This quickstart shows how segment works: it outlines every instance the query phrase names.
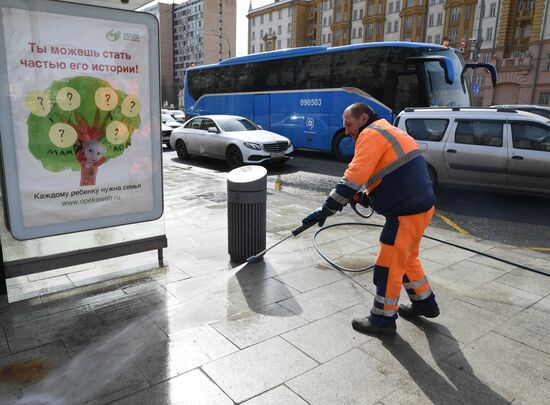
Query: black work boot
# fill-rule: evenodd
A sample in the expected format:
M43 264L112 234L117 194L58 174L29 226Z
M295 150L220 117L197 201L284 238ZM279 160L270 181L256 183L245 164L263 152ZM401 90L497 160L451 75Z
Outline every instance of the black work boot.
M427 318L433 318L437 317L440 313L439 307L437 305L427 308L422 308L418 306L405 304L400 304L398 309L398 313L401 317L406 318L414 318L419 316L423 316Z
M352 325L353 329L359 332L371 334L375 334L396 335L396 325L386 326L379 326L373 323L371 319L368 316L363 318L354 318L352 321Z

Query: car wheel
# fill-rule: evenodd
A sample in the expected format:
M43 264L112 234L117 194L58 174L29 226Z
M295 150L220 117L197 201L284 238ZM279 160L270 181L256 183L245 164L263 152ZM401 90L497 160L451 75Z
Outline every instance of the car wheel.
M227 150L226 153L226 160L231 169L239 167L243 165L243 159L242 154L240 150L237 146L233 145L230 145Z
M345 134L345 131L341 130L336 135L334 138L332 148L332 153L336 159L342 162L350 162L353 157L355 144L353 140L350 136Z
M189 155L184 141L180 139L178 139L175 146L176 148L177 155L180 160L184 160L188 159Z
M432 187L434 192L436 191L437 187L437 176L434 169L432 167L428 167L428 171L430 179L432 183Z

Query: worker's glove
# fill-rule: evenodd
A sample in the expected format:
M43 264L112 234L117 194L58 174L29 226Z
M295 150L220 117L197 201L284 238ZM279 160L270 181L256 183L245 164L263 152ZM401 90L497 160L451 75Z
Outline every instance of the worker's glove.
M362 191L359 191L352 197L351 204L359 204L365 208L369 208L370 206L370 200L366 193Z
M328 217L334 214L331 210L326 207L326 204L311 213L302 220L302 224L307 225L315 223L318 223L319 227L322 227Z

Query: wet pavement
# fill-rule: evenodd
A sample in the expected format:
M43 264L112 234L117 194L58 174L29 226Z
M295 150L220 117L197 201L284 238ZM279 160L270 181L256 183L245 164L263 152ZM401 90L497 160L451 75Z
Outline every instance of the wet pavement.
M159 268L155 251L7 280L13 304L4 297L0 305L0 403L11 404L367 404L546 404L550 395L550 277L520 268L517 264L547 273L550 268L550 255L469 237L430 226L425 234L472 250L466 250L424 238L420 256L441 308L439 318L412 322L399 318L397 336L381 338L355 333L350 324L353 317L367 315L373 300L372 272L342 273L329 266L314 249L312 237L317 227L282 243L267 253L263 262L238 268L228 260L227 238L226 174L185 164L176 160L174 151L164 153L165 227L169 247L164 251L165 266ZM380 228L364 224L382 225L382 218L361 219L349 209L327 220L327 225L345 223L317 234L317 244L324 254L345 268L364 268L374 263ZM302 218L322 203L323 197L312 195L298 196L269 187L267 202L267 247L280 240L299 224ZM494 255L514 264L491 259L473 251ZM408 302L403 289L402 300Z

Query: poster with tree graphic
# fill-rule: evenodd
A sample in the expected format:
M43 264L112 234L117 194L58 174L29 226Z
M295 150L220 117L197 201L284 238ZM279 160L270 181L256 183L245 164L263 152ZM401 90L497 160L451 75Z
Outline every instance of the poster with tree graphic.
M96 177L99 167L111 159L118 158L131 144L131 136L140 125L141 104L137 96L129 96L115 89L107 82L93 77L78 76L73 78L56 81L45 91L32 91L25 98L25 103L30 112L27 122L29 141L29 149L33 156L42 162L44 169L53 172L59 172L67 169L80 171L80 186L96 186Z
M16 239L27 239L153 220L162 216L162 174L159 112L160 106L158 83L158 23L153 15L49 1L40 2L7 0L0 7L0 92L9 95L0 101L0 111L5 190L10 231Z

